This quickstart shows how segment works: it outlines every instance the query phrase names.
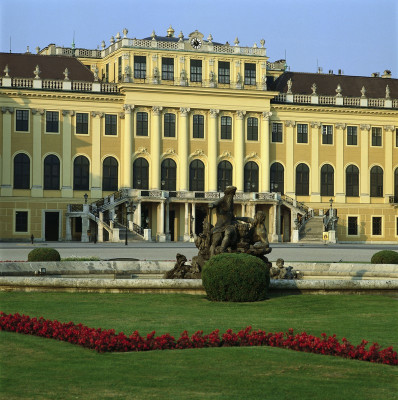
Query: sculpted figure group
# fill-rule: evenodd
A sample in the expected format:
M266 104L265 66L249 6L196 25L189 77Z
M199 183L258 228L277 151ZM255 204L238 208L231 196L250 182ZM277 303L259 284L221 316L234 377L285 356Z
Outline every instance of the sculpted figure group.
M169 271L164 278L198 278L205 263L211 256L226 252L238 252L250 254L261 258L271 269L271 265L265 255L271 252L269 245L265 223L265 213L261 211L256 212L254 218L246 217L236 217L234 214L234 203L233 199L236 192L236 187L230 185L224 192L224 196L214 202L209 204L210 214L212 209L216 209L217 221L215 226L211 225L210 219L203 222L203 232L196 236L195 240L195 244L198 249L198 255L192 258L192 266L185 266L186 258L182 259L180 254L177 255L177 262L173 270Z

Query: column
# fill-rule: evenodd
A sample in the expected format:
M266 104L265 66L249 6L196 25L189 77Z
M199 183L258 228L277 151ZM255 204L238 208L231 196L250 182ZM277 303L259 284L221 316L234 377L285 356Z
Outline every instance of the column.
M336 145L336 164L335 168L334 181L335 201L338 203L345 203L345 189L344 184L345 180L344 165L344 131L346 128L346 124L339 123L335 125L336 129L335 139Z
M241 217L244 217L245 215L245 205L243 202L241 205Z
M285 191L286 195L295 198L294 175L295 177L294 168L294 128L297 122L293 121L285 121L285 128L286 132L285 136L286 144L286 170L284 175L285 177Z
M234 147L235 169L235 184L238 192L244 192L244 156L245 152L244 121L244 117L247 111L238 110L236 113L236 128L234 134Z
M2 173L1 192L1 196L12 196L12 180L11 173L12 169L11 146L11 136L12 118L11 116L14 109L11 107L2 107L3 117L3 140L2 147L3 145L2 154Z
M208 143L208 169L207 173L208 177L208 191L217 191L217 154L218 150L217 146L218 140L218 118L219 110L214 109L210 109L210 121Z
M360 143L361 155L360 178L360 203L370 203L370 190L369 153L369 137L370 125L364 124L360 125L361 134Z
M151 189L160 189L160 163L161 133L161 115L162 107L154 106L152 109L151 137L151 169L150 173L151 179Z
M395 132L395 126L385 126L384 129L385 132L384 137L385 159L385 178L384 183L385 181L384 197L386 202L389 203L389 197L394 195L393 180L394 182L393 165L393 132Z
M189 203L187 202L186 201L184 205L185 207L184 212L185 210L184 217L184 242L189 241L190 236L189 233Z
M101 123L105 113L99 112L92 112L92 143L91 166L91 198L93 199L102 197L101 178Z
M96 224L95 228L97 231L97 242L102 243L103 241L103 212L99 212L98 218L96 218ZM112 228L112 232L119 240L119 229L117 229L116 233ZM114 228L113 222L111 218L111 227ZM111 238L112 242L115 242L114 237Z
M277 229L278 231L277 214L277 209L278 205L276 204L275 204L272 206L273 210L273 229L271 237L271 241L273 242L277 242L279 241L278 238L279 240Z
M141 226L141 201L139 201L135 203L136 207L136 210L134 214L134 223L139 226Z
M320 122L311 122L311 155L310 178L310 188L311 202L321 202L320 189L319 166L319 135L320 129L322 125Z
M166 240L166 236L164 232L164 206L164 201L161 201L158 206L157 225L157 237L159 242L165 242Z
M188 169L189 171L188 160L189 128L189 113L190 109L181 107L180 110L180 125L178 135L178 153L180 161L179 170L180 179L179 190L183 191L187 191L189 187L188 182Z
M122 163L123 169L123 173L122 188L132 188L132 165L131 161L132 157L132 136L133 138L132 129L132 112L135 106L126 104L124 107L125 116L124 133L124 140L120 142L123 147L122 152L123 156Z
M67 216L65 219L65 225L66 231L65 240L67 241L71 241L72 239L72 232L71 219L72 218Z
M259 190L262 192L270 192L270 170L269 145L270 141L269 134L269 119L272 114L271 112L263 112L262 114L261 135L260 139L261 153L261 180L259 183Z
M33 117L32 132L33 145L32 164L32 182L31 197L43 197L43 184L42 151L42 115L44 114L44 110L40 110L39 112L34 112L38 110L32 110Z
M87 232L89 228L89 219L85 216L84 216L80 218L82 218L82 227L81 242L89 242L89 240Z
M74 111L69 111L65 110L62 111L63 117L62 144L62 184L61 193L62 197L73 197L72 180L73 169L72 164L71 142L72 140L72 127L71 118L74 114Z
M165 221L166 241L170 241L171 240L170 227L170 204L168 200L166 199L165 203L166 207L165 214ZM174 233L177 234L177 232Z
M192 208L191 215L193 219L192 220L191 233L193 236L193 238L196 234L195 225L196 227L196 204L194 203L192 203Z

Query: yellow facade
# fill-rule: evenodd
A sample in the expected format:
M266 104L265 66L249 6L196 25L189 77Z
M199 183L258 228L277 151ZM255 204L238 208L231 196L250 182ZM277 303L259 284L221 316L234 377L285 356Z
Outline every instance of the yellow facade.
M277 90L276 82L286 74L284 61L270 63L262 40L261 47L246 48L234 45L216 43L196 31L185 38L176 38L170 28L167 36L142 39L117 38L102 50L73 49L75 55L94 75L90 84L59 79L50 90L48 80L24 76L18 77L4 73L0 85L1 172L1 195L0 212L2 223L0 240L28 240L32 234L37 240L94 240L119 240L113 216L123 217L124 205L112 193L124 188L123 195L137 206L130 228L145 227L153 240L190 240L190 236L199 233L207 212L207 204L219 196L225 182L237 186L236 211L238 215L253 216L256 210L266 211L270 241L293 241L296 215L323 215L329 210L331 198L338 217L336 237L339 242L393 243L398 240L398 105L395 78L377 79L388 84L393 91L384 98L352 97L341 95L295 93L295 83L288 85L286 91ZM30 163L28 188L16 188L14 172L16 154L27 154ZM59 188L46 188L45 158L54 154L59 160ZM76 188L75 161L81 155L89 162L89 181L85 188ZM116 161L117 190L104 190L104 161L110 157ZM347 195L347 169L350 165L358 168L358 195ZM203 189L194 189L191 167L196 159L204 164ZM73 56L72 50L51 45L40 52L43 61L61 54ZM308 167L308 193L298 194L298 167L303 164ZM147 160L148 183L146 187L134 174L136 160ZM372 193L371 169L376 165L382 169L382 192ZM217 170L224 160L231 164L231 179L221 182ZM277 162L284 168L282 186L276 187L272 167ZM175 163L176 179L162 176L164 160ZM48 115L59 115L57 132L47 132ZM23 109L28 113L28 127L21 131L16 125ZM86 118L87 133L79 133L80 118ZM197 120L203 128L203 137L194 137ZM324 165L330 169L332 182L325 184ZM227 79L220 79L221 66L229 66ZM245 169L251 161L255 171L245 179ZM356 132L356 143L348 144L348 132ZM107 134L108 120L116 121L115 130ZM173 68L166 80L165 58ZM49 226L58 218L56 236ZM298 139L302 129L306 130L304 144ZM70 207L84 203L83 194L88 194L87 206ZM381 143L373 142L378 131L380 127ZM330 132L330 143L324 143L326 131ZM192 46L195 39L200 40L200 46Z

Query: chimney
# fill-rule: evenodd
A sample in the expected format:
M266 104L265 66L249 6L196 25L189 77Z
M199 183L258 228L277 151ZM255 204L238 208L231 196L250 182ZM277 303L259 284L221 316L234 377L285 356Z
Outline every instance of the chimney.
M371 74L371 77L379 77L380 74L377 72L375 72Z
M389 70L385 70L382 76L382 78L391 78L391 71Z
M329 74L333 74L333 70L329 70Z

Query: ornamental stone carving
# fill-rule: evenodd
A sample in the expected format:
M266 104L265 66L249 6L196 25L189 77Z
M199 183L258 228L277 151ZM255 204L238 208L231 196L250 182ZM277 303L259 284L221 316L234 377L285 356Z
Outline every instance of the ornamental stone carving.
M318 129L322 126L321 122L314 122L314 121L310 123L312 129L313 128L318 128Z
M287 94L292 94L292 79L290 78L287 82Z
M155 116L156 114L157 116L160 115L161 111L162 111L163 107L159 106L154 106L153 105L152 110Z
M97 66L98 65L95 65L94 72L94 82L98 82L99 81L99 77L98 74L99 70Z
M252 159L259 158L258 154L256 153L258 152L252 152L248 154L246 158L246 160Z
M386 85L385 96L386 99L390 99L390 90L389 85Z
M342 123L339 123L335 124L336 129L338 129L345 130L346 126L346 124Z
M136 154L148 154L148 151L146 147L139 147L136 152Z
M2 107L1 109L3 113L5 113L9 112L11 115L14 111L14 107Z
M33 115L39 114L40 115L44 115L45 111L44 109L33 109L31 110Z
M5 67L4 71L5 75L5 77L9 77L9 70L10 72L8 65L8 63Z
M203 150L201 149L197 149L196 151L192 153L192 156L204 156L205 154Z
M317 86L314 82L311 87L312 91L312 95L317 95L316 90L317 90Z
M369 131L371 127L369 124L361 124L360 127L360 129L364 131L365 130Z
M124 112L128 114L131 114L132 110L134 109L134 105L125 104L123 107Z
M232 156L231 152L228 151L224 151L220 156L220 158L228 158Z
M176 153L174 149L170 148L169 148L163 153L166 155L175 155Z
M366 97L366 91L365 86L362 86L361 93L361 97L364 98Z
M40 79L40 76L39 75L41 72L39 68L39 65L36 65L36 67L34 71L33 72L35 76L34 80L35 79Z
M285 121L285 126L288 127L295 127L296 123L295 121L287 120L289 121Z
M217 109L210 109L210 117L213 118L217 118L219 113L219 110Z
M183 117L187 117L190 111L190 108L188 108L180 107L180 115Z
M336 97L342 97L342 89L340 84L338 84L336 90L335 89L336 93Z
M122 59L125 60L129 60L129 54L127 53L123 53L122 55Z
M92 118L93 117L99 116L97 117L102 118L104 117L104 112L92 111L91 114Z
M272 115L272 112L271 112L266 111L262 113L262 117L264 121L265 119L267 122Z
M244 117L246 113L246 111L241 110L237 110L239 111L236 111L237 119L242 120Z
M64 73L63 71L64 79L65 81L69 81L69 72L68 68L65 68Z
M384 126L384 129L387 131L395 131L395 126L391 125L386 125L388 126Z

